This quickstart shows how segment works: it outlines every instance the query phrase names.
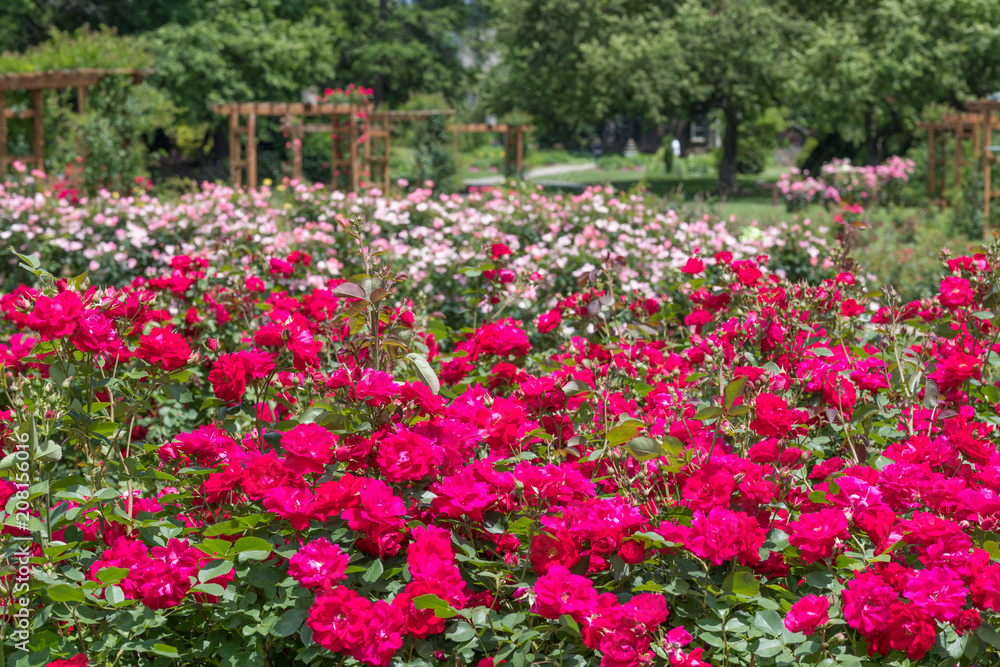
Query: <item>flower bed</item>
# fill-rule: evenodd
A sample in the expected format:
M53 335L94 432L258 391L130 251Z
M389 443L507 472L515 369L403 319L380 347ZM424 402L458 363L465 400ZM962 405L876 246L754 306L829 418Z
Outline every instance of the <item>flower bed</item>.
M13 246L18 252L39 254L42 264L70 277L89 272L94 283L124 285L137 275L156 276L176 256L185 255L238 264L262 253L281 257L296 249L316 258L316 284L322 284L322 275L353 274L363 269L343 223L363 217L357 231L386 254L396 268L414 279L403 286L406 295L441 300L464 289L470 270L479 270L492 242L504 243L517 251L512 268L518 271L518 290L533 301L569 294L578 276L593 269L609 253L628 259L617 271L625 286L653 296L662 289L664 276L684 263L693 247L708 256L726 248L738 259L769 253L779 257L775 271L816 278L827 274L822 261L832 255L824 229L812 230L808 221L737 231L711 218L684 219L639 195L616 195L609 189L593 188L578 196L552 196L535 189L502 190L484 189L465 196L435 196L420 188L408 194L385 197L374 191L360 197L298 184L284 184L251 194L213 185L174 201L162 201L146 194L119 196L105 191L77 206L57 197L46 181L29 177L0 189L0 247ZM7 291L17 284L16 259L5 253L0 265Z
M836 159L822 166L819 178L815 178L808 173L795 169L781 175L777 183L779 189L785 197L789 210L799 210L812 203L832 203L861 204L868 207L898 204L904 186L915 169L915 161L892 155L885 163L874 166L854 166L848 161Z
M643 227L672 218L593 192L575 201L501 192L457 199L344 200L303 189L287 215L273 198L211 191L175 205L103 197L76 209L21 195L25 219L51 211L58 219L25 223L41 249L88 229L79 219L115 209L147 224L147 237L116 224L150 259L132 281L111 288L51 275L35 256L20 256L19 286L0 298L0 438L5 562L21 566L4 577L5 650L14 664L139 665L586 665L988 664L998 659L1000 459L992 438L998 410L997 246L982 255L950 260L936 301L908 304L864 289L848 271L808 285L789 282L732 236L711 253L699 227L675 221L670 249ZM634 254L598 257L563 247L607 238ZM368 212L368 221L348 224L347 214Z

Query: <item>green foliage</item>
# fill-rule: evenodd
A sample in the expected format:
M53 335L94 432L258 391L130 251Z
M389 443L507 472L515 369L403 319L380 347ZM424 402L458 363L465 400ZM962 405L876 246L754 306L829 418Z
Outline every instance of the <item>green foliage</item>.
M415 134L415 168L414 181L417 186L426 181L432 181L436 191L451 191L454 187L455 164L451 149L451 138L444 117L434 115L418 125Z
M174 108L164 92L145 84L134 86L125 76L108 76L92 88L85 114L80 114L63 106L59 108L59 128L58 137L52 159L53 165L58 172L73 163L78 155L86 156L82 172L78 173L81 183L89 192L104 187L114 191L129 191L136 179L147 174L148 149L146 141L157 128L168 126L173 122Z
M168 92L188 123L208 122L216 126L225 120L211 113L210 104L228 101L270 100L298 100L305 87L334 80L339 55L338 42L339 27L321 23L310 16L299 22L273 16L257 8L241 11L228 6L219 13L187 25L169 24L143 37L143 43L155 57L156 73L151 80Z
M39 72L47 70L92 68L111 69L144 69L152 65L153 59L132 38L119 36L114 29L103 26L95 32L85 27L70 33L53 29L49 36L49 40L22 53L0 53L0 72Z
M942 247L948 249L955 255L977 252L978 244L973 243L957 229L951 211L938 213L913 209L866 211L866 220L872 225L872 229L864 232L864 242L851 253L861 268L860 272L873 275L872 286L879 288L885 285L893 285L905 301L929 298L937 294L940 286L940 256Z
M772 160L776 144L776 137L787 125L785 110L778 108L772 107L742 126L739 149L737 156L737 171L742 174L761 174Z
M796 70L791 97L799 120L823 134L837 134L850 144L865 147L864 159L873 164L890 154L905 150L914 123L926 105L940 100L952 104L966 97L982 97L1000 88L1000 5L990 0L904 0L869 2L853 1L837 4L837 10L812 18L803 49L796 52ZM820 157L822 163L834 155ZM846 153L838 157L856 157Z
M114 29L103 26L95 32L85 27L70 33L52 29L48 41L19 53L7 52L0 55L0 72L27 72L52 70L88 68L123 69L143 69L152 66L152 57L141 48L134 39L118 35Z
M357 2L339 4L346 26L342 41L342 58L337 73L339 82L354 81L374 88L376 101L383 101L392 106L402 105L413 92L439 92L452 99L458 98L470 74L462 67L460 57L461 36L476 4L455 0L438 0L434 2L409 2L402 0L364 0Z

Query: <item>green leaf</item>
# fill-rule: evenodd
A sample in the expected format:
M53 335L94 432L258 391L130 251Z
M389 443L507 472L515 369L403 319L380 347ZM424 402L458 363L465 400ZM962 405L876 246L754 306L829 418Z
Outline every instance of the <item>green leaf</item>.
M743 396L746 383L746 377L744 376L735 379L727 385L724 391L724 406L727 410L732 407L736 400Z
M308 615L308 609L301 608L293 608L284 612L274 625L271 630L270 634L280 637L287 637L297 632Z
M123 591L119 586L111 585L106 589L105 594L107 600L111 603L116 605L125 601L125 596Z
M239 522L235 519L232 519L214 524L205 529L203 533L204 537L210 537L222 535L229 535L246 532L247 527Z
M384 571L383 565L381 560L375 559L362 578L362 580L368 583L373 583L380 578Z
M192 587L191 590L208 594L217 597L224 596L225 590L220 584L210 583L201 583Z
M263 560L270 554L273 548L269 542L260 538L247 536L239 538L234 545L232 551L238 555L240 561L251 560Z
M154 643L152 649L152 653L163 656L175 658L179 656L177 649L172 646L158 643Z
M778 639L761 638L758 643L757 648L753 651L758 657L765 658L770 658L775 656L782 652L783 648L783 644Z
M97 580L105 584L113 584L118 583L124 579L128 574L129 570L125 568L109 567L99 571L97 575Z
M413 364L421 381L430 388L433 394L438 394L440 390L440 383L436 374L425 357L420 354L415 352L411 352L404 357Z
M976 631L977 636L985 642L996 649L1000 649L1000 634L990 625L984 622Z
M753 626L767 635L774 637L780 637L785 630L784 623L782 616L775 611L766 610L756 612Z
M644 426L644 423L638 420L630 419L610 429L607 434L607 441L612 447L622 445L634 439L638 434L640 428Z
M738 567L735 571L727 576L723 582L722 587L725 592L748 598L753 598L759 593L760 587L760 583L756 578L751 570L747 568Z
M567 382L563 387L563 391L566 396L572 396L592 390L585 382L573 379Z
M459 622L445 633L445 638L446 638L457 643L463 643L475 637L475 629L469 624L465 622Z
M939 389L936 381L930 378L926 378L925 383L925 392L923 402L923 407L927 409L937 408L939 401Z
M694 418L701 421L707 421L716 419L724 414L724 410L720 407L716 406L708 406L701 409L695 414Z
M83 591L73 586L66 584L58 584L46 588L46 593L54 602L83 602L85 598Z
M233 568L232 562L228 561L212 561L209 565L201 569L198 574L198 581L201 583L206 583L218 577L228 574Z
M413 600L414 609L421 610L429 609L434 611L436 617L445 619L457 616L459 613L446 602L434 594L417 596Z
M626 447L631 455L639 461L646 461L657 457L661 455L661 446L655 439L645 436L637 436L628 441Z

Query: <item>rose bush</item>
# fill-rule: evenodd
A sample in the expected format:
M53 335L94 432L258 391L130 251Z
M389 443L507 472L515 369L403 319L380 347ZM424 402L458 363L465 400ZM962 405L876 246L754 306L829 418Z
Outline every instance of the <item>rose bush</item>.
M642 254L667 243L651 231L646 238L598 207L647 220L636 202L611 204L597 191L571 205L525 194L490 194L468 206L451 199L352 200L319 254L303 239L326 202L286 220L264 195L230 194L186 200L209 210L185 245L158 246L139 276L114 286L49 273L37 255L20 254L19 284L1 297L0 500L3 516L5 660L14 665L590 665L763 665L988 664L1000 658L1000 548L996 539L1000 464L993 434L1000 406L999 244L947 262L939 299L902 304L891 289L869 293L853 272L841 270L811 284L790 282L734 241L710 254L699 238L674 239L667 255ZM598 217L615 250L575 277L572 263L591 256L564 251L557 228L530 245L531 224L515 235L515 218L553 220L553 211ZM391 231L346 215L395 204L415 218ZM419 247L438 219L466 235L439 241L444 262ZM413 258L384 239L416 238ZM59 207L43 195L22 200L27 208ZM106 198L109 207L157 206ZM547 282L525 279L545 268Z

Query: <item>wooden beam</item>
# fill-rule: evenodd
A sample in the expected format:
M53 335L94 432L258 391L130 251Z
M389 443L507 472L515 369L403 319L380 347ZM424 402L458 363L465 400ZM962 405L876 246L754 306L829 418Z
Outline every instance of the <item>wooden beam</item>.
M34 90L75 88L94 85L106 76L115 75L128 75L132 77L133 83L139 83L153 70L115 69L78 69L74 70L53 70L34 72L0 73L0 90Z
M33 108L20 110L7 109L3 111L5 118L11 118L26 119L33 118L35 113Z

